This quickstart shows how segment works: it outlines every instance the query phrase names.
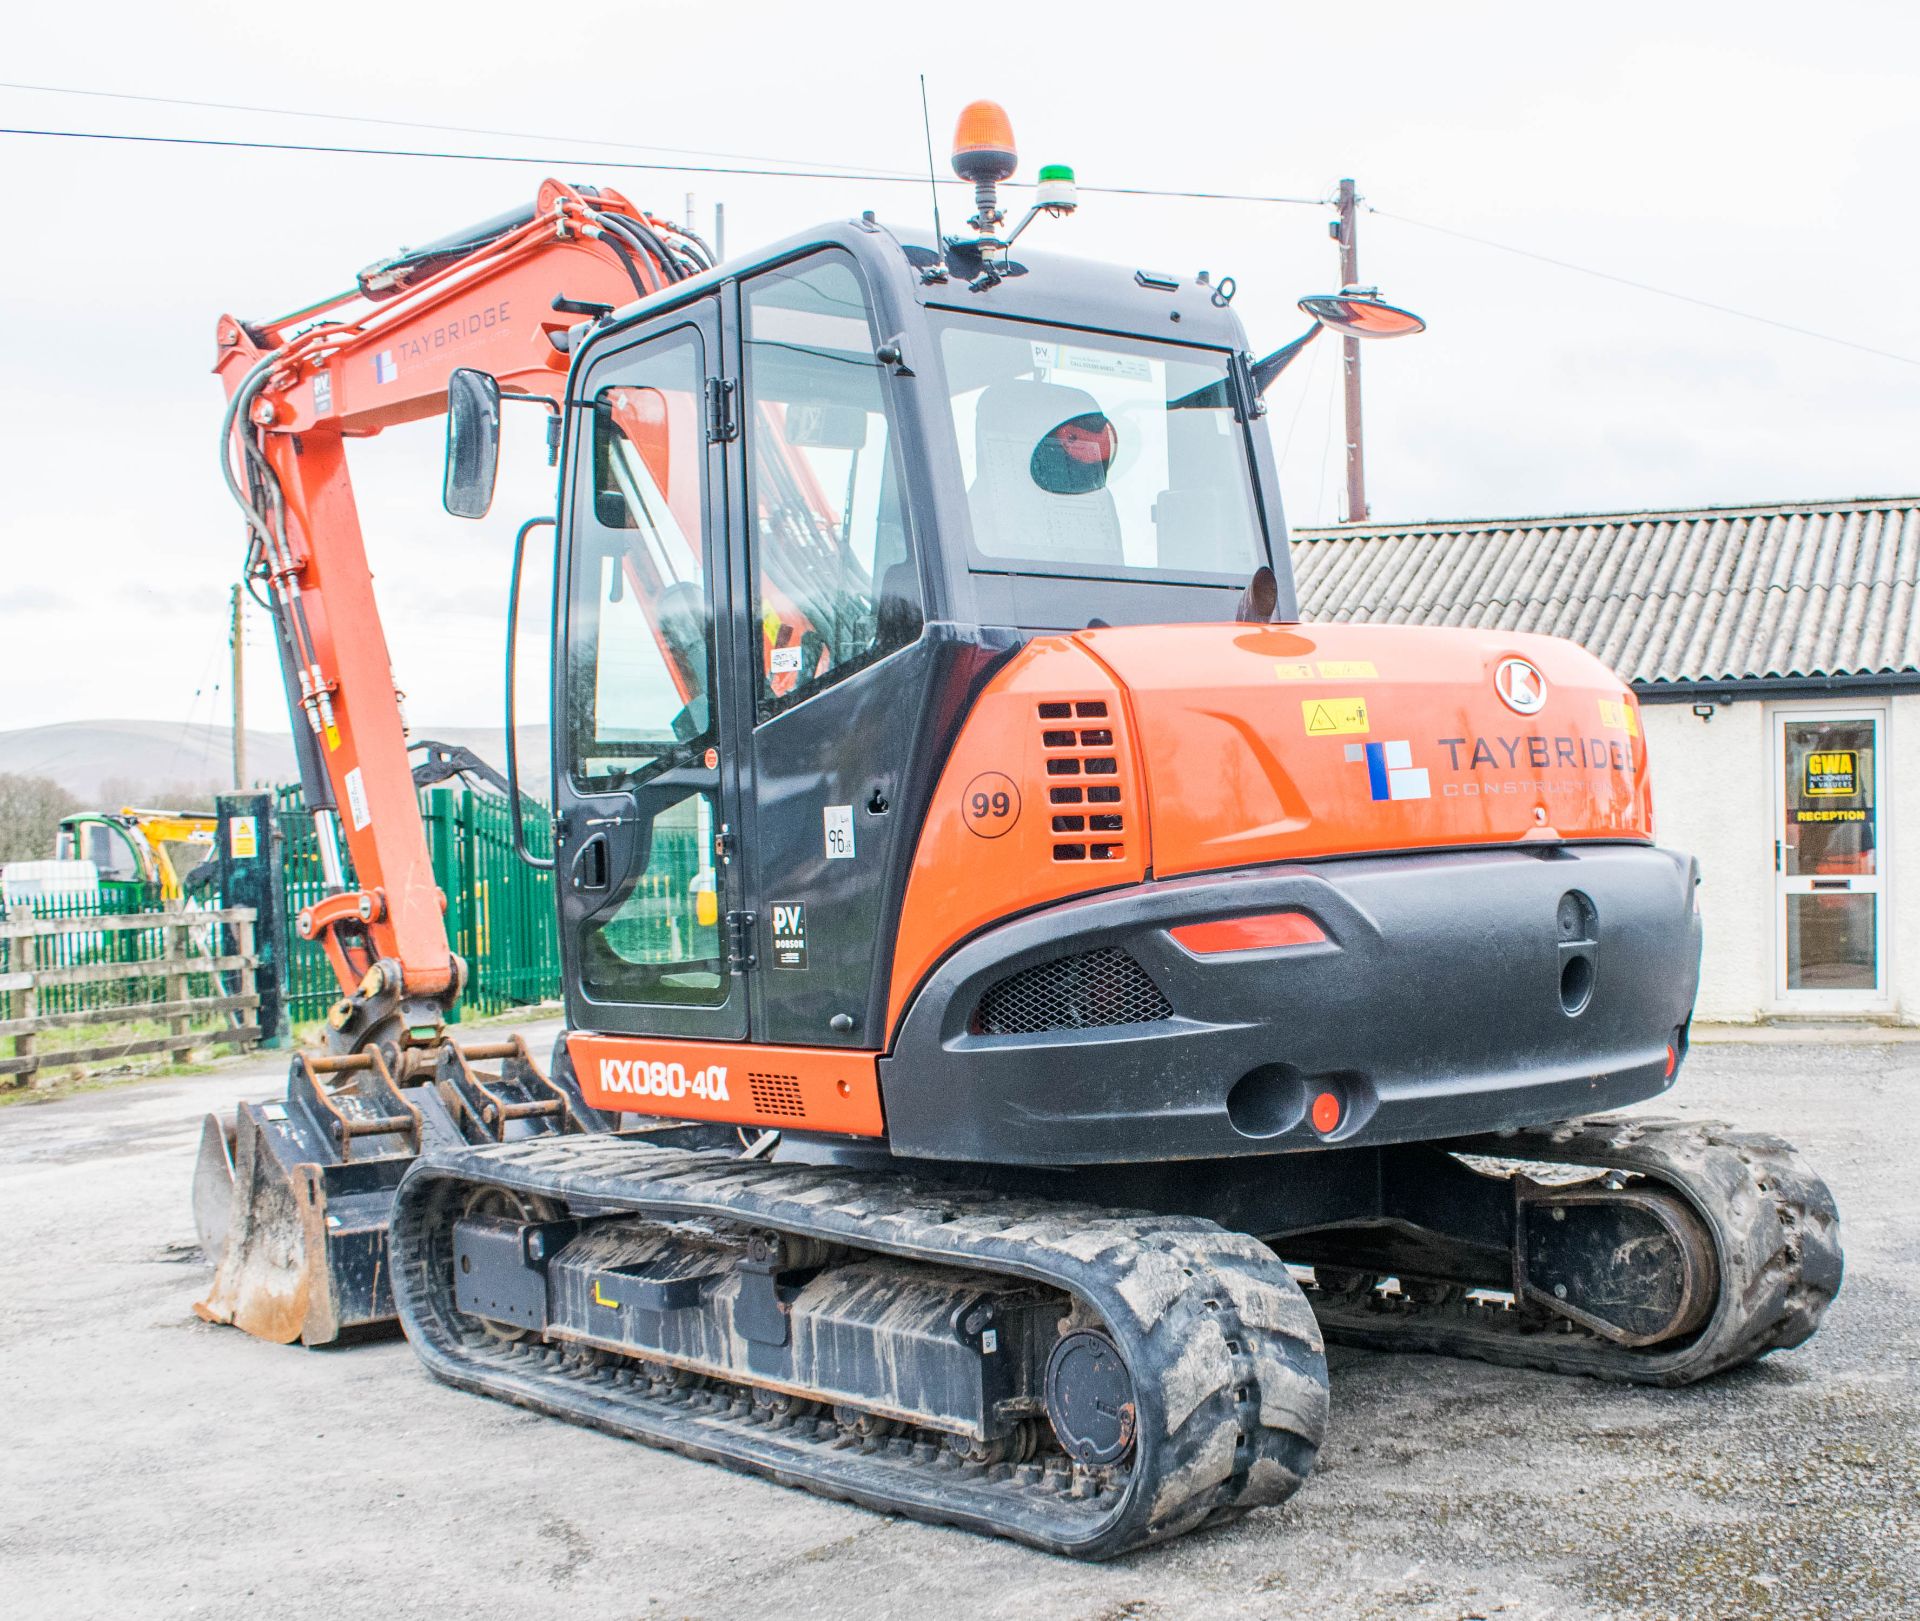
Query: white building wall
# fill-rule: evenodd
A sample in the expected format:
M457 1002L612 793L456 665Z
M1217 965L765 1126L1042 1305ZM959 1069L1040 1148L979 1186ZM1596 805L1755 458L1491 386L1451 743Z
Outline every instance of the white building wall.
M1699 858L1705 942L1696 1017L1713 1022L1752 1022L1781 1011L1774 994L1776 787L1772 780L1774 707L1756 698L1716 706L1711 721L1694 716L1690 704L1644 704L1640 710L1651 762L1658 840ZM1879 834L1889 882L1887 968L1892 1006L1879 1016L1920 1024L1920 813L1903 818L1904 807L1920 807L1920 694L1872 700L1889 708ZM1795 704L1800 712L1817 712L1819 705ZM1832 707L1852 707L1840 696Z
M1658 842L1696 856L1702 869L1701 902L1705 939L1696 1018L1714 1022L1753 1022L1765 1016L1770 999L1773 838L1769 805L1769 748L1765 704L1743 701L1717 707L1710 722L1694 715L1688 704L1643 704L1640 711L1651 767Z

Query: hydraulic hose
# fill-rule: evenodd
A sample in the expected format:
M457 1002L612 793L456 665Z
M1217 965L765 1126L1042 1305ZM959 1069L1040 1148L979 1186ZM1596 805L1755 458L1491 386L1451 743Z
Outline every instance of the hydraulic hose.
M629 248L616 232L609 230L603 232L602 240L610 247L619 259L640 298L648 297L651 291L646 285Z

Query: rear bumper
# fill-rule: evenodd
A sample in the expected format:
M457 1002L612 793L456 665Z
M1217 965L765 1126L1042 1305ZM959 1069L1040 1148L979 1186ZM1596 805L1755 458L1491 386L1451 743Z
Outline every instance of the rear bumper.
M1681 1053L1698 979L1701 933L1690 857L1638 844L1417 854L1271 867L1148 884L1048 909L978 936L943 963L911 1003L892 1053L879 1066L890 1145L896 1155L1009 1164L1092 1164L1160 1161L1415 1141L1483 1132L1619 1107L1657 1094L1670 1085L1669 1044ZM981 997L1012 974L1115 947L1131 956L1161 995L1132 999L1125 1011L1140 1021L993 1035L979 1029ZM1183 949L1168 931L1181 923L1283 910L1306 912L1326 934L1324 943L1202 957ZM1563 979L1570 953L1588 958L1590 995L1578 1013L1567 1012ZM1339 1098L1339 1123L1328 1133L1314 1128L1310 1102L1324 1090ZM1577 940L1565 941L1560 902L1571 891L1587 900ZM1094 996L1081 1007L1118 1006Z

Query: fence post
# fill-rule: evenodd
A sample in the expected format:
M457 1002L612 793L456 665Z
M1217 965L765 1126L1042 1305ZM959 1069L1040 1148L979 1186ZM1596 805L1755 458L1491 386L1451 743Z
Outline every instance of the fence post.
M174 913L174 920L163 925L162 934L168 971L165 981L167 1003L182 1004L188 1000L189 988L186 970L187 952L185 913ZM183 1010L169 1016L169 1031L174 1040L167 1049L169 1060L179 1063L184 1052L191 1047L191 1016Z
M33 976L36 960L35 937L24 932L12 940L9 958L12 969L27 976L24 986L10 997L13 1018L32 1019L37 1015L37 996ZM15 1057L27 1061L27 1067L12 1079L13 1085L31 1085L36 1075L35 1035L30 1031L15 1038ZM36 919L31 905L16 905L7 914L9 921L15 925L30 926Z
M255 917L251 911L244 911L234 922L232 933L236 953L244 959L238 974L239 993L243 998L255 996L258 991L258 978L255 966ZM264 1019L263 1005L243 1006L237 1010L240 1024L254 1023L260 1030L254 1044L264 1043L269 1039L270 1033Z
M219 906L224 909L249 908L254 914L253 930L257 951L256 989L263 1002L251 1022L260 1025L264 1047L286 1046L292 986L287 894L289 853L284 843L285 831L272 794L259 792L218 796L215 802L218 819Z
M434 786L425 792L424 818L426 825L431 863L436 883L445 898L445 930L451 949L464 955L462 938L466 914L460 845L460 833L451 789ZM449 1023L458 1023L460 1010L457 1004L449 1015Z

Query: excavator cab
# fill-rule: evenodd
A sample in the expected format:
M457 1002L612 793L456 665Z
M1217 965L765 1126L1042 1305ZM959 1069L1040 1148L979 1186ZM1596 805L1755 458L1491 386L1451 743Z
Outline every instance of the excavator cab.
M575 337L573 399L563 451L553 773L569 1021L583 1031L814 1049L797 1087L810 1123L878 1123L871 1055L888 1045L893 929L929 796L971 692L1024 640L1091 625L1230 622L1256 571L1289 581L1277 493L1238 318L1204 283L1035 256L980 293L969 290L966 260L863 220L796 239ZM1115 861L1126 840L1091 838L1089 860ZM1093 832L1121 825L1124 812L1092 809ZM712 893L715 916L703 923L692 898Z

